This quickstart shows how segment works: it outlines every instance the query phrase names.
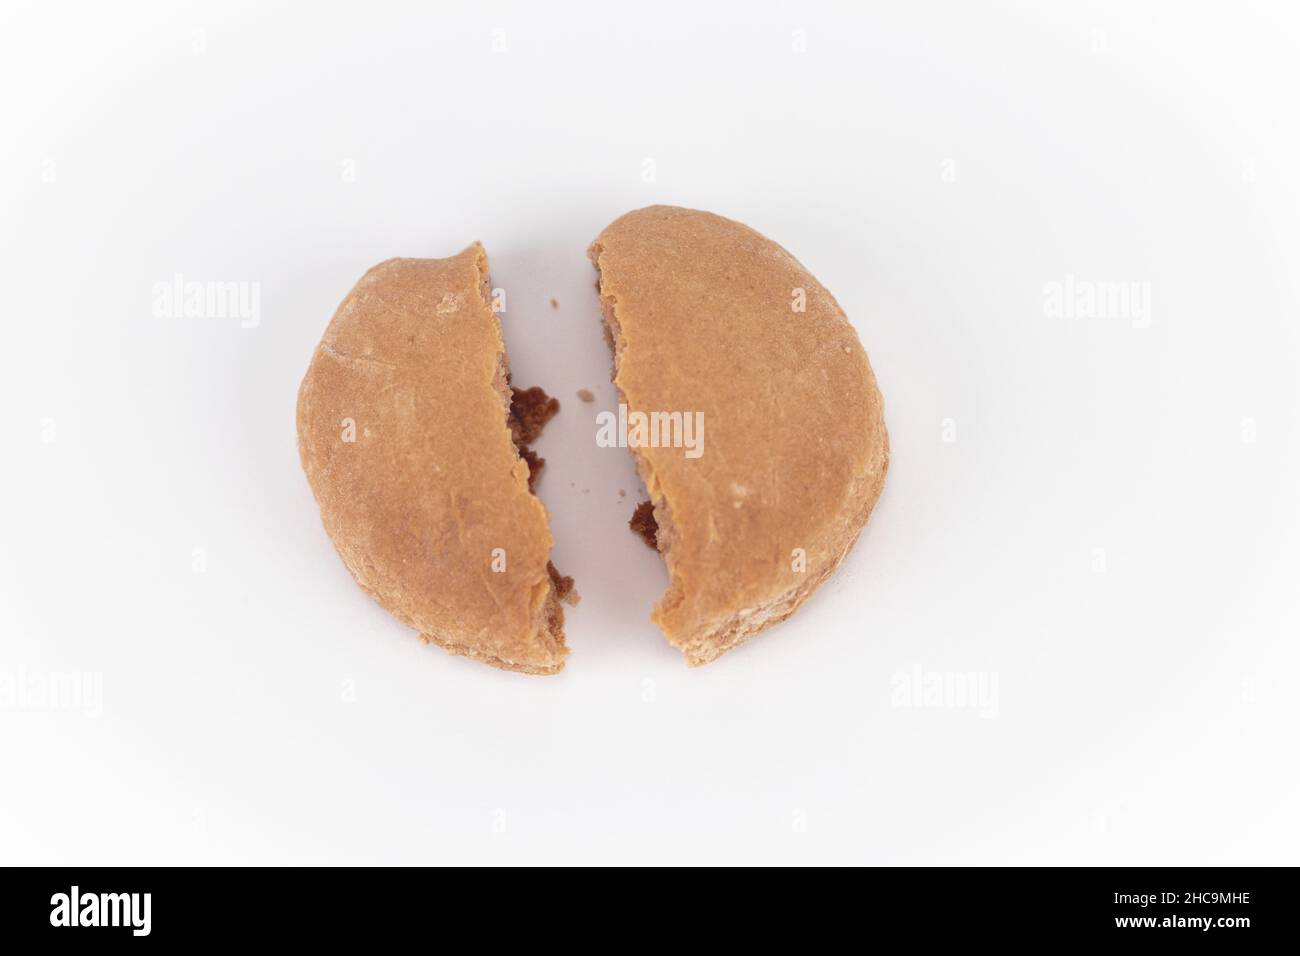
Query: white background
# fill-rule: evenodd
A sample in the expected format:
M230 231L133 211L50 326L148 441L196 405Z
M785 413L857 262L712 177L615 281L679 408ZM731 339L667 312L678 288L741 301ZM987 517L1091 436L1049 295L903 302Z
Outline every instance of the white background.
M0 861L7 863L714 862L1209 864L1299 862L1297 745L1300 234L1300 26L1293 3L567 4L280 6L220 2L193 6L5 4L0 15L0 258L3 280L0 671L10 690L0 714ZM792 250L837 297L861 333L885 397L893 460L878 512L839 574L790 621L705 669L688 670L647 619L666 579L657 557L624 528L640 493L627 452L596 447L594 414L616 404L585 246L617 214L655 202L705 208L746 222ZM390 256L447 256L479 238L508 297L505 332L518 385L541 384L564 402L539 446L559 565L585 597L569 617L569 667L555 679L508 674L425 647L355 587L324 533L295 452L295 390L333 309L368 266ZM261 322L155 317L153 287L180 272L188 280L258 283ZM1151 317L1049 315L1045 288L1075 282L1138 282L1151 291ZM72 672L101 682L99 706L55 706L30 692L31 681ZM981 706L947 695L908 701L912 681L984 680Z

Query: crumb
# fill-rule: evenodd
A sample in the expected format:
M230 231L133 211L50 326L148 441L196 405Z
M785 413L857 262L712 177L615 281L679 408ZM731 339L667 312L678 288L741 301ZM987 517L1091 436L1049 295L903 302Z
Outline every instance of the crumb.
M536 440L545 425L560 409L560 401L551 397L540 387L535 386L528 389L512 388L512 399L509 420L511 432L517 445L521 446L528 445Z
M581 598L574 589L574 579L570 576L561 575L552 562L548 561L547 570L557 598L565 604L576 605Z
M589 390L584 388L577 391L577 397L582 401L586 403L590 403L594 401L594 394Z
M657 523L654 516L652 501L647 500L638 505L629 522L629 527L632 531L641 536L647 545L652 548L657 549Z
M559 305L557 299L551 297L550 302L550 306L554 309L558 309Z
M619 497L621 498L626 496L626 492L625 489L624 489L619 488L618 493Z

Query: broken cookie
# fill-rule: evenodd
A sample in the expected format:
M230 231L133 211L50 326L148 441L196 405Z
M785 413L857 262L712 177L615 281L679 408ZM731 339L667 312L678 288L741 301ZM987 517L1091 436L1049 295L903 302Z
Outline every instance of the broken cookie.
M539 389L512 390L499 321L492 309L486 252L478 243L447 259L392 259L371 268L341 304L317 348L299 392L297 419L300 457L328 533L353 577L378 603L432 644L501 668L535 674L558 673L566 655L560 599L575 600L571 578L562 577L548 561L553 542L544 505L530 491L542 461L526 448L559 406Z
M889 459L881 393L856 332L831 294L788 251L742 224L705 212L657 205L626 214L605 229L588 250L596 269L607 336L613 348L615 383L623 400L618 422L635 421L641 433L627 436L651 501L639 507L630 525L662 552L670 584L651 616L691 665L707 663L792 614L839 565L864 527L881 492ZM707 422L708 443L684 446L673 438L696 419L701 438Z

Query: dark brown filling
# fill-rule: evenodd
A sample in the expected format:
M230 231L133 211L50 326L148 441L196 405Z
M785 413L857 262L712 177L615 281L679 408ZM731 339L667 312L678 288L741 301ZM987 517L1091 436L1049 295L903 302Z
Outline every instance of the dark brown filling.
M535 386L528 389L512 388L512 399L508 422L512 437L521 457L526 461L529 467L529 488L532 492L546 461L527 446L537 439L548 421L558 413L560 406L558 400L549 396L539 387Z
M542 468L545 464L545 460L530 449L522 446L519 450L520 457L529 465L529 472L528 485L530 492L535 492L535 486Z
M511 386L512 396L508 424L511 435L521 458L529 465L529 492L534 491L535 485L545 461L527 446L538 438L543 428L559 411L560 403L538 386L522 389ZM557 600L572 604L577 601L573 577L561 575L549 560L547 568ZM549 627L557 632L563 623L563 611L556 605L549 611Z
M527 389L512 388L511 412L509 422L512 435L517 445L521 447L528 445L535 441L548 421L558 413L560 406L558 399L549 396L542 388L535 386Z
M557 599L564 601L574 589L574 579L570 576L561 575L552 562L548 562L548 573L552 582Z
M654 513L652 502L648 500L639 504L635 510L629 522L629 528L635 533L641 536L649 548L657 549L657 538L658 528Z

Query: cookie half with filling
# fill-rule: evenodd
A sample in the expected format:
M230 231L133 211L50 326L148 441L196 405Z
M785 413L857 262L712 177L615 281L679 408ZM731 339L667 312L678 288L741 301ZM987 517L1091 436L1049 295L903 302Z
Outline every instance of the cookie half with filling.
M320 507L324 527L356 582L393 616L445 650L512 671L550 675L562 669L566 653L561 602L576 600L571 579L561 576L548 561L553 542L545 507L531 490L542 461L526 448L559 405L538 389L513 390L499 321L493 310L486 252L478 243L447 259L391 259L370 269L340 305L315 352L298 394L297 423L301 463Z
M656 205L626 214L604 229L588 252L598 272L603 315L614 356L614 380L621 397L620 425L651 499L634 514L632 525L664 555L670 583L651 616L691 665L705 664L794 613L841 563L872 513L885 479L889 453L881 393L857 333L832 295L787 250L740 223L710 213Z

